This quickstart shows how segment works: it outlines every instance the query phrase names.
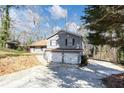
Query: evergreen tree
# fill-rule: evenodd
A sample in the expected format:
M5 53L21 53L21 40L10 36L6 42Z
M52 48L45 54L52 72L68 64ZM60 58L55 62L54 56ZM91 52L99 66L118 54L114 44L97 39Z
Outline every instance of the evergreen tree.
M112 47L116 47L118 50L120 47L124 47L124 6L119 6L121 5L114 6L115 5L111 6L87 6L85 10L85 15L81 17L82 22L86 25L86 28L90 30L89 36L87 37L89 41L89 43L93 44L95 46L102 45L100 46L107 45L108 45Z
M85 10L85 15L81 17L81 19L85 24L87 29L90 29L91 33L90 33L88 38L89 38L90 43L94 44L95 45L102 45L107 44L112 46L113 47L123 46L124 44L124 26L123 28L124 24L124 6L88 6Z
M9 39L9 33L10 35L9 31L10 27L10 22L9 9L11 6L7 6L9 5L2 7L3 8L1 21L2 27L1 25L0 38L0 45L1 47L5 47L5 44L8 39Z

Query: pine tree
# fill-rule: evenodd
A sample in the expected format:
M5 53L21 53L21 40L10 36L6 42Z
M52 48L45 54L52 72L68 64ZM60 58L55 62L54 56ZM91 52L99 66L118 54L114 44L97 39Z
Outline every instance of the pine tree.
M87 26L85 27L91 31L92 32L90 32L88 37L87 37L89 41L89 43L93 44L94 46L98 46L98 45L102 46L104 45L108 45L112 47L115 47L119 49L120 47L124 47L124 6L119 6L120 5L116 6L87 6L87 8L85 10L85 15L81 17L82 22Z
M0 33L0 45L1 47L5 47L5 44L8 39L9 39L9 33L10 35L9 31L10 27L10 22L9 9L11 6L6 5L8 6L3 7L4 12L3 10L2 15L2 19L1 17L2 22L1 20L2 25Z

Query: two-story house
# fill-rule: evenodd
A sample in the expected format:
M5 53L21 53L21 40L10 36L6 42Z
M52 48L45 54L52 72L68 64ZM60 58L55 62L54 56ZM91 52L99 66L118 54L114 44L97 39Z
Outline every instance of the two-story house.
M59 31L47 38L46 48L43 50L45 50L44 55L46 56L44 56L47 61L49 62L53 62L66 63L76 64L80 63L81 59L81 55L83 55L83 50L82 37L79 35L69 32L67 32L63 30Z
M51 61L54 62L58 62L67 63L78 64L80 62L81 58L80 58L82 54L83 50L82 49L82 37L79 35L72 33L64 31L60 31L47 38L48 42L47 43L47 47L46 51L47 55L47 59L50 63Z

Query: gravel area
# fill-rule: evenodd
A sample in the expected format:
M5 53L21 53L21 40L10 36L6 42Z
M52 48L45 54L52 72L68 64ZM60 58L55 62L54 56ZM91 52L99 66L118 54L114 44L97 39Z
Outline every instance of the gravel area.
M98 88L105 87L103 84L101 79L104 77L108 76L112 74L116 74L124 72L124 69L114 64L102 61L89 60L89 62L88 66L81 68L80 69L77 65L61 64L54 63L46 64L46 62L44 62L44 64L25 70L14 73L8 75L0 76L0 87L23 88L44 88L42 87L49 88L49 87L56 88L93 88Z

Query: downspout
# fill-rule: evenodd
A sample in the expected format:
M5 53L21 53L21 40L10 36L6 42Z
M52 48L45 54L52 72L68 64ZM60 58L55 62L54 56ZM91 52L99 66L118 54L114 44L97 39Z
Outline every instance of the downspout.
M64 50L62 50L62 65L64 62Z

